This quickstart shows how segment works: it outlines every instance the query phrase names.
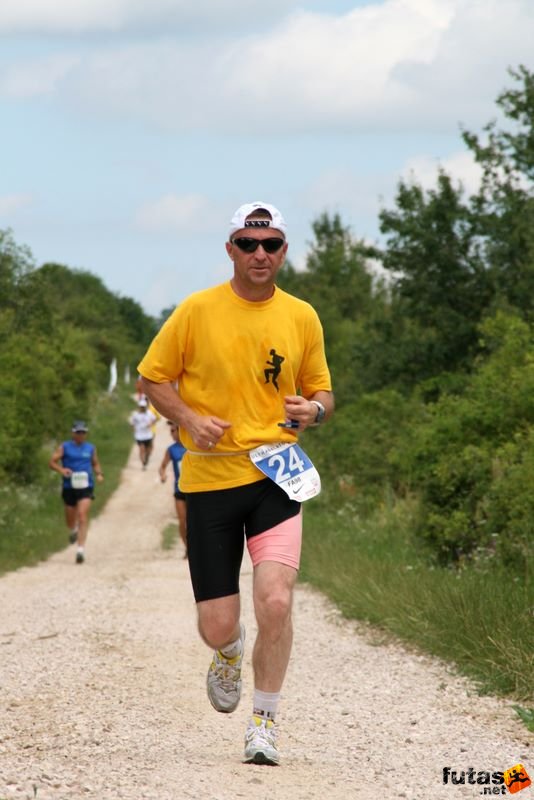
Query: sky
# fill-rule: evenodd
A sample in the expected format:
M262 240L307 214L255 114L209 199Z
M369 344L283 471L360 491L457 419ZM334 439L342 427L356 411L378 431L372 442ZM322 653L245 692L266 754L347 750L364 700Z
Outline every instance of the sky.
M232 0L0 0L0 230L11 229L16 243L30 247L36 265L51 261L96 274L112 292L134 299L155 316L187 295L230 278L232 268L224 247L232 214L243 202L262 201L274 204L287 220L290 261L302 268L313 237L312 224L322 213L338 214L356 239L379 241L379 209L393 207L399 179L413 179L430 189L441 166L472 191L479 173L461 139L462 128L479 134L490 120L498 118L497 95L514 85L508 67L534 68L534 0L272 0L268 3Z

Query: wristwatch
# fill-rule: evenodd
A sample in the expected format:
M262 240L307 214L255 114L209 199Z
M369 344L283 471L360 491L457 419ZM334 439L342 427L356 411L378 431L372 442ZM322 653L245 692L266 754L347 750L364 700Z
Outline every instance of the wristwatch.
M316 400L311 400L310 402L317 406L317 413L313 424L318 425L324 420L326 412L324 405L320 402Z

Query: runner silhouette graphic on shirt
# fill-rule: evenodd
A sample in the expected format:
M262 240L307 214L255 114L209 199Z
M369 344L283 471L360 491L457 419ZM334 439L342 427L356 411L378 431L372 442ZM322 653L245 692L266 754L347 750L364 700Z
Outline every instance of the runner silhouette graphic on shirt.
M272 357L272 361L267 360L266 363L271 365L272 369L264 369L265 380L265 384L269 383L270 378L278 393L279 389L277 379L281 371L281 365L285 359L283 356L277 354L274 348L270 350L270 354Z

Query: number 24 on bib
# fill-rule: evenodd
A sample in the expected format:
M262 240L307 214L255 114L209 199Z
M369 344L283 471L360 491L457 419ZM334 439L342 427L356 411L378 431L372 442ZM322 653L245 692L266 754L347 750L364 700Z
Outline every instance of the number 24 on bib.
M299 445L290 443L273 443L259 446L250 452L250 458L257 468L282 488L291 499L299 502L303 502L319 494L321 490L320 475L309 458Z

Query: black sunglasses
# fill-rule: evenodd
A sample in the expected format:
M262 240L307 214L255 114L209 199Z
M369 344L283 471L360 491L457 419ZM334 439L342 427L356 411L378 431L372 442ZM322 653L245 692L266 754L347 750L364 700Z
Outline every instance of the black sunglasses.
M248 237L241 237L231 240L231 243L236 245L240 250L246 253L254 253L261 244L266 253L273 254L279 251L285 243L284 239L277 237L259 239Z

